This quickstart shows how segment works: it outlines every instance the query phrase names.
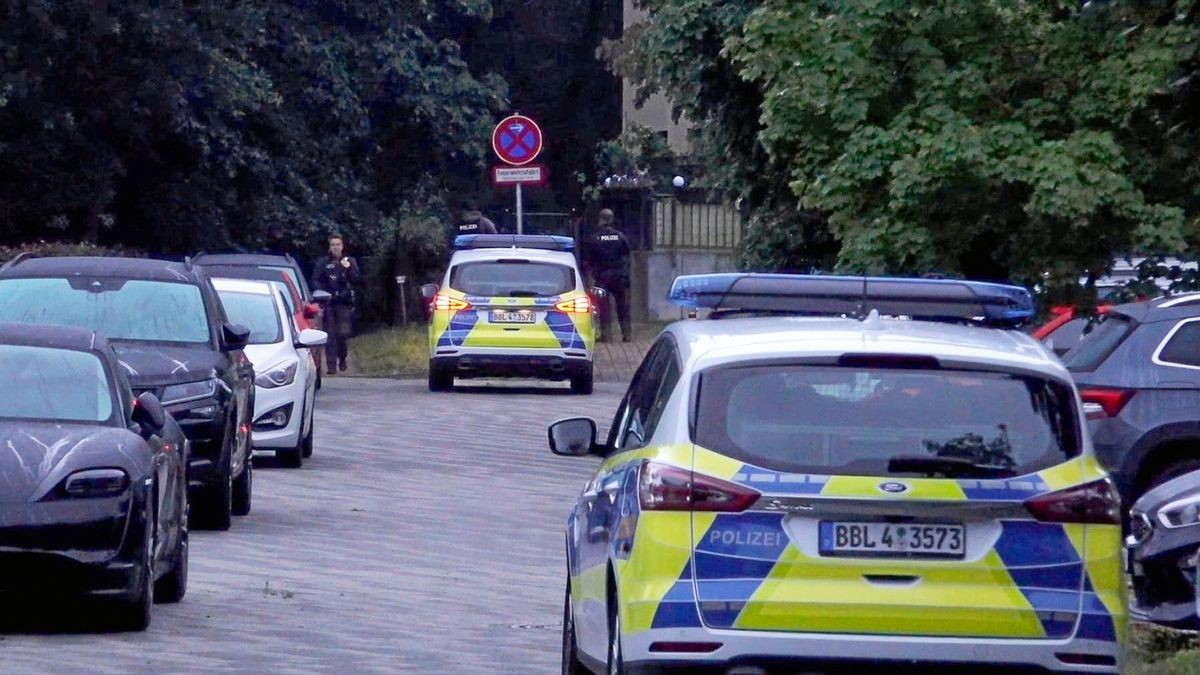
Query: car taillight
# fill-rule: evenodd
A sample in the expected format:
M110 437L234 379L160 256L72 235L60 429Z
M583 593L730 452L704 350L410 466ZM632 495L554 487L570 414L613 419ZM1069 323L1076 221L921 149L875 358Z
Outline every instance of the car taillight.
M442 294L435 295L433 305L435 310L447 310L452 311L469 309L472 305L462 300Z
M760 496L759 492L734 483L673 466L648 462L642 465L639 475L639 499L642 510L672 511L741 512L753 505Z
M1099 388L1089 388L1080 390L1080 395L1083 402L1085 415L1089 419L1099 419L1116 417L1133 396L1136 391L1125 389Z
M1027 509L1038 521L1056 523L1105 524L1115 525L1121 522L1120 498L1111 480L1105 478L1093 482L1029 499L1024 504Z
M585 295L574 299L556 303L555 308L560 311L570 313L589 313L591 310L591 304L589 300Z

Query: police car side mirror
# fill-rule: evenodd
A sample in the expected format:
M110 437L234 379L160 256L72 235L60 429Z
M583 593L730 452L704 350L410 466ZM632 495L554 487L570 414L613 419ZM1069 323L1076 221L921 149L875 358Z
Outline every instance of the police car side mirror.
M556 455L577 457L598 454L596 443L597 428L594 421L588 418L572 418L559 421L551 425L548 430L548 438L551 451Z
M427 300L431 300L436 296L438 289L438 285L431 283L420 286L421 297Z

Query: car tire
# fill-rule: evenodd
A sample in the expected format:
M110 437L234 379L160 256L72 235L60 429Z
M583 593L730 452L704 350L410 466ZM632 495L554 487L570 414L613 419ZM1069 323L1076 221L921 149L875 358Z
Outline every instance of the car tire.
M188 578L189 540L186 518L181 528L180 537L172 557L172 569L155 583L154 592L154 600L158 603L172 604L181 601L186 594Z
M120 631L133 632L145 631L151 622L155 586L153 572L154 531L153 516L148 513L141 558L139 562L142 568L133 598L119 602L114 611L114 625Z
M233 481L232 474L232 446L233 440L232 429L233 421L228 421L226 427L224 443L212 483L206 487L198 505L197 520L205 529L225 531L230 529L232 522Z
M594 382L593 367L589 364L586 370L578 375L572 376L570 380L571 387L571 391L576 394L585 395L592 395L594 388Z
M590 672L584 665L579 658L573 612L573 607L569 575L566 582L564 605L562 645L562 675L586 675Z
M606 674L611 675L626 675L623 658L623 654L620 636L621 632L621 624L617 600L615 594L610 598L609 617L609 629Z
M233 516L245 516L250 513L252 505L253 471L253 464L249 453L247 453L242 474L233 482L232 506L231 510Z
M431 392L447 392L452 390L454 385L453 375L444 369L439 367L431 360L429 364L428 375L428 387Z
M308 458L313 455L314 447L314 419L310 419L309 426L309 431L303 440L302 445L302 454L303 458Z

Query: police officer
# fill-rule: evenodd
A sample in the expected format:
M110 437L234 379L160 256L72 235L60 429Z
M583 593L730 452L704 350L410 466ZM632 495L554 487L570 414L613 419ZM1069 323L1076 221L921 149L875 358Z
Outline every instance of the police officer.
M601 326L601 341L607 341L612 312L612 305L615 304L623 340L629 342L632 336L629 309L629 297L630 275L629 262L631 249L625 236L614 227L614 213L609 209L602 209L599 214L598 228L590 239L587 254L587 264L595 285L605 289L609 298L602 304L600 320Z
M482 234L498 234L495 224L491 220L484 216L480 210L468 204L464 204L461 209L461 214L458 225L455 228L455 235Z
M336 233L329 236L329 256L317 265L313 282L315 288L329 293L332 297L325 311L324 328L328 335L326 347L326 359L329 374L333 374L335 370L346 371L348 350L347 340L351 336L355 301L353 285L359 278L359 268L354 258L346 255L344 237Z

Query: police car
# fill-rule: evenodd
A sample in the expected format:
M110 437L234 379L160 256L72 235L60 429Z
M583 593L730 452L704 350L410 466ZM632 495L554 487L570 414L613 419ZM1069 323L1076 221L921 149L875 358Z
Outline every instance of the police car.
M712 315L667 327L647 354L618 409L606 440L597 441L595 421L581 417L552 424L548 438L555 454L603 458L567 519L563 673L668 671L750 673L929 663L968 673L995 664L1053 672L1120 672L1127 623L1118 496L1093 453L1076 389L1061 363L1034 340L1010 328L1033 314L1032 299L1022 288L959 281L734 274L679 277L670 291L674 302Z
M429 341L429 390L444 391L452 389L454 378L497 377L532 377L569 381L573 392L589 395L593 391L594 307L580 275L571 238L534 235L465 235L455 238L455 250L441 285L425 285L421 293L432 302Z

